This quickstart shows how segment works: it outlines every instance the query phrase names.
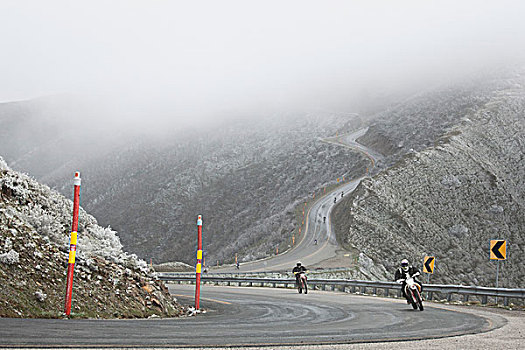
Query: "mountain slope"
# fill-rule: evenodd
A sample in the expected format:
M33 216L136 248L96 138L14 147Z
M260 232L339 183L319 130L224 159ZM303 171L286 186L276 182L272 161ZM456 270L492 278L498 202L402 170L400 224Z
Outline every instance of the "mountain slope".
M426 128L417 117L401 122L394 112L391 119L385 116L364 140L385 144L385 137L378 137L377 130L383 130L382 135L390 134L390 145L394 145L393 140L407 140L418 133L420 140L428 137L434 145L425 149L425 141L410 146L422 151L412 151L404 157L401 152L391 152L391 162L401 158L394 166L363 182L334 212L336 230L341 241L348 247L355 247L379 264L393 272L401 259L407 257L415 264L420 265L423 257L428 254L436 257L436 270L431 279L436 282L491 286L495 283L496 261L489 261L489 240L494 239L507 239L508 259L500 265L500 287L524 287L525 268L520 259L525 254L525 237L523 233L525 212L525 82L521 74L513 73L510 77L490 81L471 89L472 99L466 93L458 104L455 94L450 100L444 95L439 96L445 112L455 110L457 114L444 118L441 113L425 114L428 124L437 123L440 127L430 127L431 133L425 135ZM413 110L414 103L398 107L408 115L407 111L418 112ZM441 137L432 140L435 134ZM417 101L424 102L424 96Z
M0 317L60 317L64 308L65 284L68 256L72 202L27 176L11 170L0 157L0 286ZM155 314L162 316L174 316L182 314L183 308L174 302L164 286L156 281L146 263L123 251L119 238L113 230L99 226L94 218L81 209L79 219L79 233L73 293L73 317L143 317Z
M184 134L152 141L144 140L132 143L125 149L117 149L108 156L81 164L85 180L83 195L84 205L103 224L110 225L119 231L125 248L147 259L152 258L156 262L179 260L193 265L195 254L195 221L198 214L203 215L205 254L207 261L232 262L237 252L241 261L267 256L273 253L278 245L288 245L292 231L298 230L294 207L317 188L335 182L341 175L353 176L364 173L368 162L362 155L318 140L319 136L332 136L339 129L357 125L361 122L354 116L309 116L290 118L275 117L262 120L245 120L230 122L215 128L189 131ZM68 179L54 176L46 181L65 193L70 190L62 186Z

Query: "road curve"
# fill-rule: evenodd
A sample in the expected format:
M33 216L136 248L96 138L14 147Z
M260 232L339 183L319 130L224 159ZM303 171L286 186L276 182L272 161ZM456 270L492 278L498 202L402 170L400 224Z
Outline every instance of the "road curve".
M330 215L333 208L341 199L341 194L352 192L363 178L363 177L349 181L319 198L310 208L306 214L304 234L297 238L298 242L292 249L282 254L269 258L240 264L239 270L232 266L226 266L218 268L211 267L211 272L252 272L289 270L299 261L309 268L316 267L320 262L336 257L336 251L341 248L337 242L335 235L332 229ZM360 144L355 140L366 133L367 127L352 133L320 140L324 142L360 151L366 155L371 161L372 168L376 161L382 158L380 154L371 150Z
M505 319L500 317L485 318L429 306L424 312L414 311L404 302L399 300L360 296L337 292L311 291L307 296L290 289L235 287L221 287L205 285L201 289L201 306L209 312L191 318L132 320L0 319L0 347L16 346L51 347L155 347L271 345L354 343L438 338L462 334L482 332L505 325ZM195 287L191 285L171 285L170 290L182 302L190 305Z
M486 331L505 324L504 319L487 319L467 314L429 307L424 312L414 311L405 303L397 300L351 295L343 293L312 291L308 295L298 294L294 289L219 287L204 285L201 290L201 306L208 310L207 314L189 318L168 319L129 320L0 319L0 347L14 346L53 347L134 347L264 345L351 343L435 338ZM174 285L169 288L183 302L191 302L195 287L190 285Z

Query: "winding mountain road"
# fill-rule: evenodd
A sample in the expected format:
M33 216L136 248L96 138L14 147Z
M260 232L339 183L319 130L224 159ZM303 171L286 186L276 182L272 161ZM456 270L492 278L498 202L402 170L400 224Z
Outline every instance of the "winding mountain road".
M492 345L505 344L505 348L522 348L523 342L523 314L503 315L478 308L469 308L427 303L424 312L414 311L403 300L312 290L306 295L297 293L295 289L236 287L201 285L201 308L207 311L206 315L167 319L128 320L58 319L24 319L0 318L0 348L41 347L96 348L222 347L243 346L282 348L301 344L303 349L334 349L340 343L345 349L355 342L358 347L379 345L383 349L402 349L407 347L440 349L448 347L455 348L467 338L470 345L461 348L477 349ZM294 248L284 254L264 260L243 264L240 271L287 270L299 259L309 266L313 266L333 257L339 248L331 229L330 212L334 206L333 198L353 190L361 179L355 179L318 200L309 210L306 233ZM374 164L380 157L354 142L365 130L358 133L322 140L346 147L361 148ZM186 305L193 304L195 285L169 285L170 292ZM499 334L503 340L491 342L492 334ZM327 216L327 222L323 223L323 216Z
M341 194L346 194L353 191L364 177L360 177L345 183L319 198L310 208L306 214L306 220L304 234L300 236L298 243L291 249L284 253L269 258L240 264L240 270L233 266L211 267L210 272L253 272L290 270L299 261L309 268L316 267L322 262L336 257L337 251L342 249L337 242L331 223L331 213L333 209L341 199ZM353 133L319 140L328 143L359 151L366 155L371 161L372 168L382 155L360 144L356 140L367 132L367 127Z

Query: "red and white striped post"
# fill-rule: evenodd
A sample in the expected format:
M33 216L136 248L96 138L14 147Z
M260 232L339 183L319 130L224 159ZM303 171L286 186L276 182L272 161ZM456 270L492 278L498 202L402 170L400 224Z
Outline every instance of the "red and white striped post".
M73 212L72 229L71 231L70 244L66 289L65 313L68 317L71 312L72 295L73 281L73 277L75 261L77 241L78 220L79 214L80 192L81 182L80 173L76 171L74 181L74 189Z
M200 214L197 221L198 235L197 253L196 274L196 279L195 302L195 309L198 310L200 309L200 284L201 274L202 250L202 217Z

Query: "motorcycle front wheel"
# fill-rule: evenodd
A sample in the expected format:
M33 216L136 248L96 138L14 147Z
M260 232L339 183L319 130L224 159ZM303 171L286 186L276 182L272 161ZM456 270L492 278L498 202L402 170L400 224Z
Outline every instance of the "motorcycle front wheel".
M424 309L422 299L419 293L416 293L417 305L420 311L423 311Z

